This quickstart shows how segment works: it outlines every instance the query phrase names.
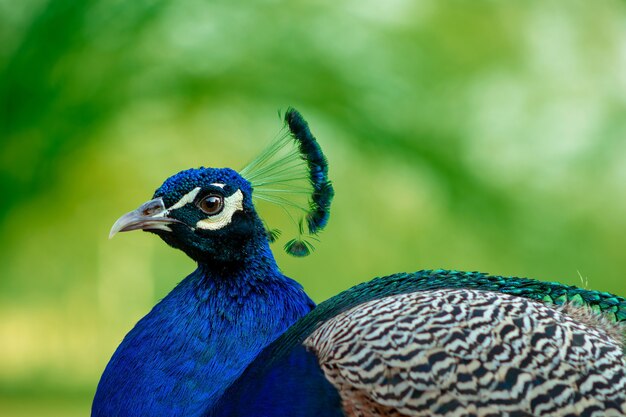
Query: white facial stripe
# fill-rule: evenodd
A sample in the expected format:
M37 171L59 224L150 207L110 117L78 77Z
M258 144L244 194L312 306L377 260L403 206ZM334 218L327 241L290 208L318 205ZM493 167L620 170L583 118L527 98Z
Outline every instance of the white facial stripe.
M193 202L198 193L201 189L200 187L197 187L185 195L176 203L173 206L169 207L167 211L169 211L177 209L182 207L189 203Z
M231 223L232 217L236 211L243 210L243 195L241 190L237 190L234 194L224 199L224 209L218 214L199 221L195 224L197 228L208 230L218 230L226 226Z
M219 183L213 183L210 185L219 187L221 188L224 188L225 186L225 184Z

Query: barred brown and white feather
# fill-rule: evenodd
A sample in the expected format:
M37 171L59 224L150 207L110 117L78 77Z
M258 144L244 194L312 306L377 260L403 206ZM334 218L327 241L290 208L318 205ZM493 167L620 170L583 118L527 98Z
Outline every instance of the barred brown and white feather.
M626 416L626 362L622 342L602 326L593 326L587 321L576 321L569 309L558 309L533 300L488 291L443 289L391 296L361 304L325 322L305 340L305 345L315 352L327 378L340 392L345 413L350 416L368 417L381 416Z

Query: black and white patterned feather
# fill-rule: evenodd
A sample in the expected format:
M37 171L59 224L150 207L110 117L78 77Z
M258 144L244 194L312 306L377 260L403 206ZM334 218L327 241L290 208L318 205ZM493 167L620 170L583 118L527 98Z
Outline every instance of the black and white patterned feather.
M528 299L494 292L474 290L441 289L395 295L363 303L326 321L306 339L305 345L314 351L327 378L339 389L345 413L350 416L620 416L626 415L626 363L624 352L622 325L597 319L597 313L586 314L590 320L580 320L585 314L572 314L585 307L559 307Z

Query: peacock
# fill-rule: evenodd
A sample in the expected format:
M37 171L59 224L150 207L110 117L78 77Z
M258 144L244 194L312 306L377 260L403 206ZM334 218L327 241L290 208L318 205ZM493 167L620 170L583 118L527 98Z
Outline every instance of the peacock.
M380 277L355 286L316 306L296 281L281 274L269 245L287 238L284 249L295 257L310 254L317 236L327 224L334 193L325 156L300 113L291 108L285 112L283 130L262 153L239 172L229 168L199 168L182 171L167 179L146 203L115 221L110 234L140 229L157 235L169 245L184 252L197 263L197 269L183 280L130 330L113 354L99 382L92 406L92 417L214 417L465 416L626 416L626 364L625 349L626 299L617 295L549 282L472 272L429 270ZM294 237L286 238L258 215L255 203L275 204L283 210Z

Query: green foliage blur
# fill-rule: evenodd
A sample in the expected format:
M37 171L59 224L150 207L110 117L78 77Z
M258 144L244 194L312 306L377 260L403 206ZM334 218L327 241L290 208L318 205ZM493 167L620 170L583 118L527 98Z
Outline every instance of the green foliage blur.
M336 191L331 220L313 255L305 259L288 258L277 243L274 251L284 272L300 281L317 302L370 277L402 271L436 268L479 270L503 275L532 276L626 295L626 190L626 4L618 1L527 2L406 0L289 1L161 0L0 0L0 393L0 416L87 416L98 378L116 346L130 327L195 266L154 236L136 232L107 240L108 230L118 216L147 200L166 177L180 170L203 165L241 168L281 129L277 112L293 105L303 113L328 157ZM280 214L268 209L267 218Z

